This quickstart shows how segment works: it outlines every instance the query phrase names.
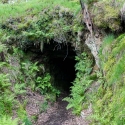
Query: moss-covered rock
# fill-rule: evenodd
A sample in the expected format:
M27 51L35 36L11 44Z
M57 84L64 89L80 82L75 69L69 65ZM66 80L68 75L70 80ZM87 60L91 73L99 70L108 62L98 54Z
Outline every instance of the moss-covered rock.
M99 27L102 28L106 29L108 28L112 31L116 31L120 30L121 26L120 28L120 21L121 23L120 16L120 6L118 6L114 4L113 5L111 1L103 1L105 0L98 2L93 5L95 6L92 6L92 10L91 11L93 19L93 21L94 25Z

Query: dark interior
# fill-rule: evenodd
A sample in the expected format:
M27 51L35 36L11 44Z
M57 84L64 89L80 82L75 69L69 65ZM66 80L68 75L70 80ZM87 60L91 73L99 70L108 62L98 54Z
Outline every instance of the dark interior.
M69 92L71 85L72 87L72 83L74 80L76 75L75 68L76 67L74 67L76 63L75 58L76 54L73 47L72 48L71 44L57 43L53 43L49 44L45 44L44 47L43 53L45 53L48 59L48 64L47 66L49 67L50 73L52 77L52 81L53 85L54 85L59 89L63 91Z

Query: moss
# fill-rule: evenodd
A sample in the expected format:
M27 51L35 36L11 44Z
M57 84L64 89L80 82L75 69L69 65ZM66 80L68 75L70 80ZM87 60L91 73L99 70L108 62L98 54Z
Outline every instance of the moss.
M116 46L115 44L115 48L112 50L112 54L115 55L121 53L123 50L124 52L125 44L125 36L119 41L115 41L118 42Z
M125 38L125 34L122 34L117 38L111 42L111 41L106 44L102 47L102 51L108 45L110 50L112 51L109 51L107 60L104 60L105 55L101 55L104 66L104 68L102 69L105 74L104 78L104 82L99 88L96 94L95 99L93 102L94 115L93 113L93 115L94 123L98 123L104 125L108 124L115 125L121 125L125 124L125 117L123 117L125 112L125 91L124 93L125 87L125 77L124 79L125 73L125 53L124 48L125 48L124 44Z
M93 16L93 21L96 26L106 29L106 28L110 28L112 32L113 31L118 31L120 28L120 20L119 16L120 8L119 6L117 7L116 8L114 4L112 7L111 2L112 1L101 1L97 3L94 4L96 5L92 8L91 12Z
M112 19L113 17L113 19L117 19L118 18L119 10L117 8L107 5L106 5L104 9L104 20L109 22L111 18Z
M110 67L114 65L115 61L115 59L109 56L108 60L105 65L103 70L105 71L105 72L110 70Z
M18 18L12 18L5 22L1 24L4 29L6 30L6 34L7 34L11 35L11 33L12 31L14 35L15 33L15 38L17 41L13 41L9 36L8 38L8 43L12 43L14 44L16 42L16 45L21 48L25 50L30 47L35 45L40 46L41 40L43 41L41 42L46 42L48 43L54 40L56 42L63 43L67 42L71 42L74 43L79 42L78 35L77 35L79 31L83 30L84 27L82 26L81 21L81 16L79 15L75 15L73 11L71 9L63 7L58 5L50 9L46 8L45 7L42 11L41 10L37 16L33 17L30 14L26 19L25 16ZM7 39L4 39L4 42L7 42ZM78 16L78 18L75 17Z
M104 69L103 69L106 74L106 79L109 85L113 84L114 83L116 84L121 78L122 80L122 74L124 74L125 70L124 66L125 62L124 59L125 61L125 55L124 57L125 51L124 52L125 44L125 35L121 35L123 36L119 36L110 46L112 48L113 48L111 52L109 54L108 60L106 61L104 65Z

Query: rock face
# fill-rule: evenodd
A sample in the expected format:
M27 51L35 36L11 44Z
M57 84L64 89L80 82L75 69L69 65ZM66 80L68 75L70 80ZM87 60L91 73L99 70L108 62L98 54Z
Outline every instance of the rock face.
M125 24L125 4L124 2L123 6L120 11L121 13L121 20L124 21Z
M99 69L100 65L99 67L99 55L98 57L99 46L97 49L97 43L96 45L97 40L96 42L95 37L93 37L90 35L89 35L85 42L85 43L91 51L91 52L95 59L96 65L97 65Z

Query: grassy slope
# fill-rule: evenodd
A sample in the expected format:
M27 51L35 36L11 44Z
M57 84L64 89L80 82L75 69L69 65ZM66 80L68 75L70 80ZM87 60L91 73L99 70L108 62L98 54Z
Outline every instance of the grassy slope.
M50 8L50 9L54 6L61 5L67 8L69 8L75 12L80 8L80 7L79 3L73 1L63 0L50 0L52 1L48 0L31 0L31 1L19 3L18 5L18 3L12 4L0 4L0 22L4 21L8 18L12 17L27 16L27 12L25 11L29 10L29 14L38 14L42 9L46 8ZM33 11L30 10L32 9Z
M124 79L125 73L125 50L124 52L125 44L125 34L121 34L117 39L113 40L113 37L110 35L103 41L102 50L100 54L102 64L101 67L103 71L104 74L103 79L101 76L100 80L103 80L98 90L93 96L93 109L94 113L92 118L94 119L94 123L93 124L96 122L100 123L102 125L124 125L125 123L125 119L124 115L125 111L125 88L125 77Z

